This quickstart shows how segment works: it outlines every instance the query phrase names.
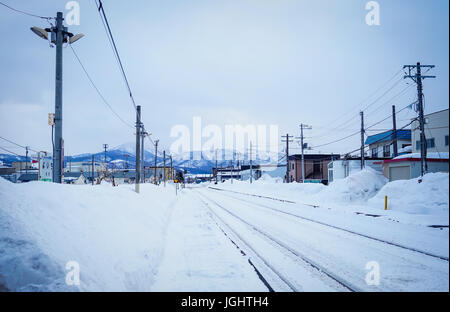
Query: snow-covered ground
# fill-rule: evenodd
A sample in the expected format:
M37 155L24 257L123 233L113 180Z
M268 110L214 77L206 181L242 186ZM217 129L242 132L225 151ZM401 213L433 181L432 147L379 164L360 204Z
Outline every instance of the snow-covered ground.
M141 194L136 194L132 185L113 186L106 184L95 186L58 185L38 182L16 185L0 178L0 290L30 291L266 291L272 289L278 291L345 291L349 290L376 291L448 291L449 277L449 185L448 173L427 174L419 184L418 179L389 183L375 171L368 169L326 186L319 184L284 184L280 180L265 176L252 184L245 181L191 185L176 194L174 186L169 183L166 188L149 184L141 185ZM374 261L380 265L381 282L377 285L368 285L365 280L367 272L366 264ZM67 263L75 262L80 266L80 286L66 285ZM384 210L384 197L388 195L388 211Z

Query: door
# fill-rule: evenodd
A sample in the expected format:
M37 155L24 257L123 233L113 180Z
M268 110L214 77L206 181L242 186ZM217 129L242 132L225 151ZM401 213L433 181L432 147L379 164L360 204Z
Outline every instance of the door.
M409 180L410 178L410 166L400 166L398 167L390 167L389 170L389 179L390 181L403 180Z

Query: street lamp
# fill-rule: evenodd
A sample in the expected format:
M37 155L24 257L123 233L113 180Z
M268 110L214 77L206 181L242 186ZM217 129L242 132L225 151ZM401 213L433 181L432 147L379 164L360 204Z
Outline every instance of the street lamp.
M35 26L31 27L31 31L41 38L47 40L49 37L49 33L51 33L51 43L56 44L56 66L55 89L55 117L54 121L55 125L54 143L53 150L53 181L56 183L62 183L63 159L63 149L62 126L62 82L63 78L62 74L63 64L62 59L63 55L62 48L64 43L72 44L83 37L85 35L81 34L74 35L68 31L68 28L63 26L63 12L57 12L56 22L56 26L51 25L53 27L43 29Z

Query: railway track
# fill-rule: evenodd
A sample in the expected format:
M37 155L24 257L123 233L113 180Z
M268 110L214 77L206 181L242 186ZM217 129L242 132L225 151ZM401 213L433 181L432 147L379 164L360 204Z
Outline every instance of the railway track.
M233 239L232 241L240 250L249 250L287 286L291 291L298 291L302 290L287 276L279 270L262 256L252 245L234 230L212 207L213 206L222 210L234 218L238 220L254 233L258 235L292 259L296 262L302 265L313 269L323 279L324 277L329 280L330 285L331 284L339 285L340 290L355 292L362 291L356 286L335 274L298 251L288 246L270 234L245 220L204 194L197 192L202 203L208 208L212 215L223 224L223 227L219 226L226 236L230 236L223 228L225 226L232 235L238 238L240 242L240 247ZM256 269L258 274L262 275L261 271Z
M330 224L309 218L296 214L258 203L258 204L252 202L232 195L226 194L226 192L234 193L242 195L254 196L265 199L280 201L290 203L295 203L295 202L278 199L262 196L226 190L215 188L208 188L217 191L221 191L223 195L243 202L247 204L251 205L260 209L268 209L274 211L297 218L302 220L307 221L338 230L358 236L366 238L375 241L383 243L403 249L418 253L445 261L449 262L449 258L444 256L434 254L415 248L403 245L393 242L374 237Z

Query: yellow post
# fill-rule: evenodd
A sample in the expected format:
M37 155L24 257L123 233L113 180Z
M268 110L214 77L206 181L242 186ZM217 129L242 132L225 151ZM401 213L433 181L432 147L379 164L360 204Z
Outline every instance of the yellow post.
M388 198L389 197L385 196L385 210L388 210Z

